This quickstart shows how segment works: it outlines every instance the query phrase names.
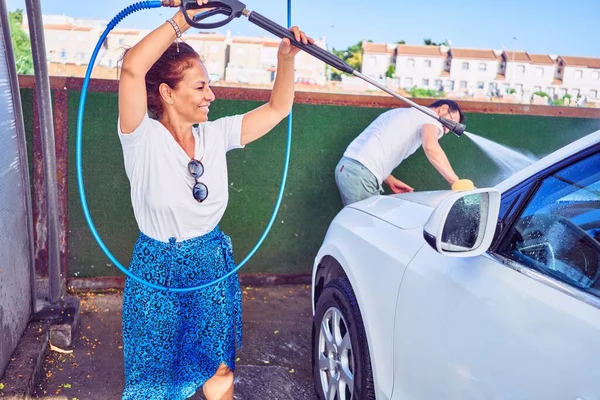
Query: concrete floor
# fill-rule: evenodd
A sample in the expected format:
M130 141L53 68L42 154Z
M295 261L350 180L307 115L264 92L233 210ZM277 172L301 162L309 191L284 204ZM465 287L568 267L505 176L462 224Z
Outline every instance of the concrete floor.
M273 400L306 400L315 398L311 367L311 326L312 316L309 285L279 285L281 286L243 287L243 322L244 338L243 347L237 356L235 384L235 399L244 400L264 399ZM73 353L65 354L55 351L49 351L45 358L40 378L36 385L35 398L63 400L105 400L120 399L124 385L121 322L122 292L115 291L109 293L81 294L81 315L73 346ZM198 393L192 399L204 399L202 395Z

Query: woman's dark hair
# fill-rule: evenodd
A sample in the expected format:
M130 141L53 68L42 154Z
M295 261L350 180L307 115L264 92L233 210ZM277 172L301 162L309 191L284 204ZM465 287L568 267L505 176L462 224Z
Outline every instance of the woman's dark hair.
M462 111L459 106L455 101L451 100L444 99L442 100L438 100L433 103L428 107L433 109L441 107L443 105L447 105L451 113L452 112L458 112L460 117L459 120L460 123L463 123L464 119L464 116Z
M161 101L161 96L159 92L159 87L162 82L172 88L176 88L183 78L185 70L192 68L196 60L203 61L200 56L189 44L182 42L178 43L172 43L156 62L153 65L147 73L145 79L147 98L147 105L149 114L152 118L159 119L162 115L164 110ZM128 48L123 56L128 52Z

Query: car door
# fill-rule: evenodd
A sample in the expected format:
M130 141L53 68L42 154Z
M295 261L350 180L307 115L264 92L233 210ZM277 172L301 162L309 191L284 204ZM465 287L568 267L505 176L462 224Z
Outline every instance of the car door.
M452 258L443 256L428 246L424 246L407 268L398 297L395 325L393 399L561 399L600 400L600 153L597 149L561 162L503 195L499 228L492 250L482 256L471 258Z

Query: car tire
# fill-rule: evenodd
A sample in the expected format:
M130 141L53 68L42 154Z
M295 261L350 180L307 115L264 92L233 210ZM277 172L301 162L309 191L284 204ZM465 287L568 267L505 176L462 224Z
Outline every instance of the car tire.
M351 400L374 400L375 396L372 371L369 352L364 326L357 301L349 281L345 278L340 278L332 281L326 285L317 302L312 327L312 356L313 375L317 397L322 400L328 399Z

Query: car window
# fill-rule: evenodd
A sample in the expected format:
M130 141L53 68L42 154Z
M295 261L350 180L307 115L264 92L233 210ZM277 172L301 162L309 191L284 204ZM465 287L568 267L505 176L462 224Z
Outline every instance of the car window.
M543 179L538 188L510 229L506 240L498 250L499 253L528 267L533 268L580 289L600 297L600 152L564 168Z

